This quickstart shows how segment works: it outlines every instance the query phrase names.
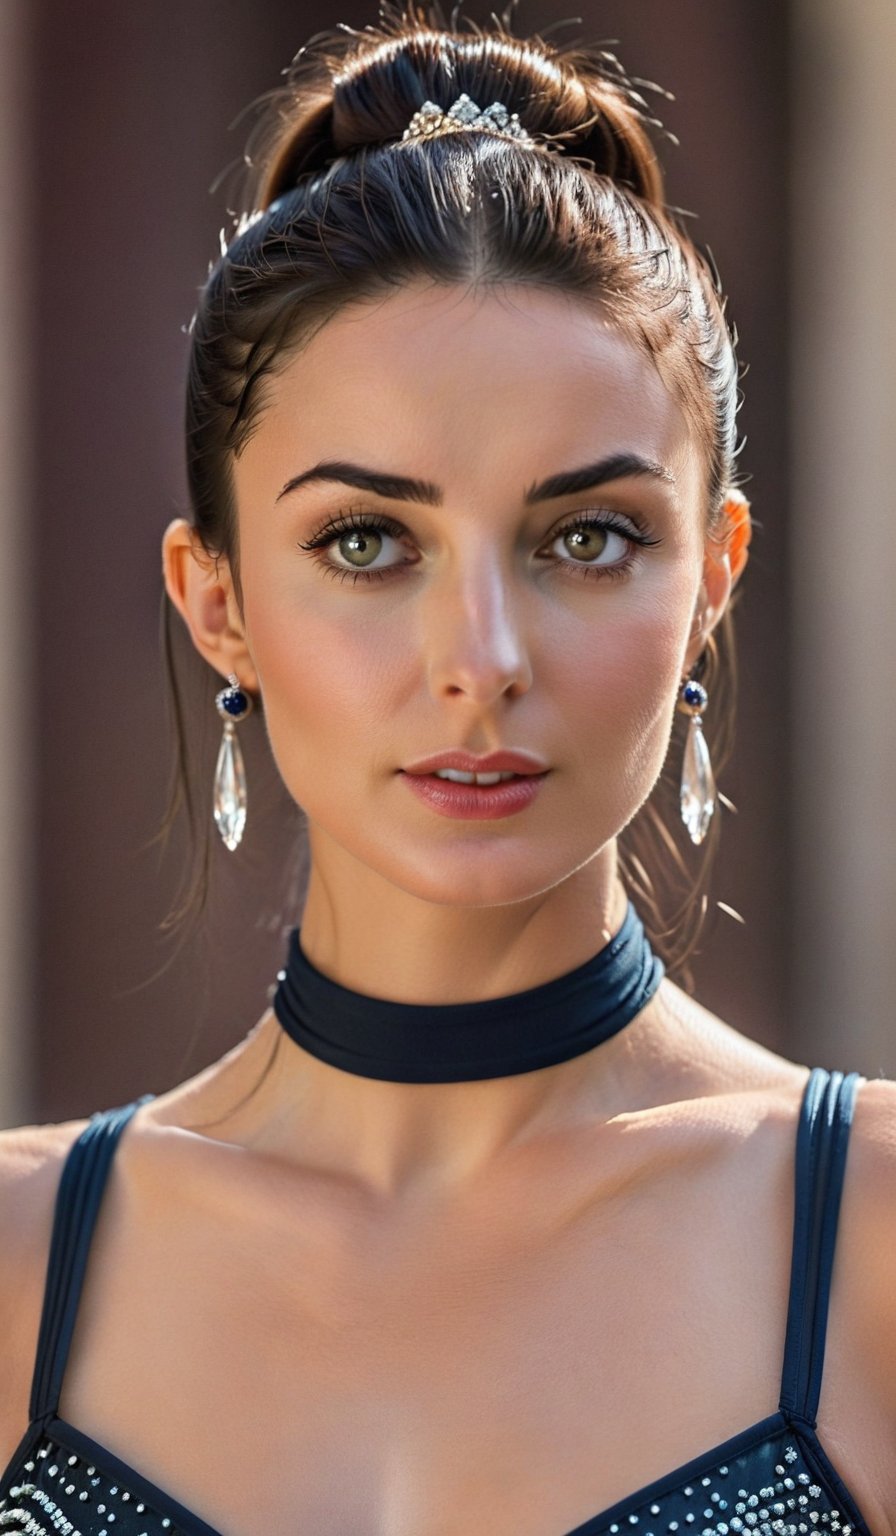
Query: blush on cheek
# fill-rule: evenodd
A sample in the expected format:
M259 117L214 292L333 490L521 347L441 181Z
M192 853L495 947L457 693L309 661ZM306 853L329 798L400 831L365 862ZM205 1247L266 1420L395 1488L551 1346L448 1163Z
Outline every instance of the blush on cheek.
M390 768L400 765L402 744L391 737L390 722L395 716L396 689L400 688L402 657L408 666L408 648L389 642L386 635L348 615L344 623L334 622L332 614L317 622L313 609L304 611L298 623L292 607L281 616L270 603L260 607L251 632L253 652L264 698L268 737L279 772L294 799L311 813L315 798L329 798L340 780L358 782L358 766Z
M587 722L596 765L611 774L631 805L631 815L652 790L667 755L674 716L679 679L679 659L684 647L683 630L675 616L654 612L639 622L628 621L604 632L592 657L582 657L577 672L583 685L578 692L582 720Z

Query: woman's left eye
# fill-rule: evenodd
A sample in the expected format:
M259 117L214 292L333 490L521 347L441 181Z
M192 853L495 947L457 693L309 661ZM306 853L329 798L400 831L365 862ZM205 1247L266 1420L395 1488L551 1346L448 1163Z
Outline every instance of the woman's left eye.
M610 518L579 513L575 519L556 532L550 540L550 548L560 546L560 558L580 566L583 574L602 572L609 574L622 574L633 562L633 545L658 543L633 529Z

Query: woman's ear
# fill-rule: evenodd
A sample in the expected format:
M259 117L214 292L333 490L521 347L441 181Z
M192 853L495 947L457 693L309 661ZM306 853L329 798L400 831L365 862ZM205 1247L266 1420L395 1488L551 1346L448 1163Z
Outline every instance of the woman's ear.
M719 517L719 522L707 539L704 554L703 574L696 604L692 631L686 654L686 667L688 671L704 648L710 635L727 608L732 592L746 567L752 531L749 503L740 491L732 488L727 493Z
M165 530L162 543L162 572L168 595L186 624L195 647L205 660L224 677L236 674L242 687L251 692L258 692L258 680L235 595L231 571L226 557L209 555L194 528L184 518L176 518Z
M714 531L712 539L720 542L728 559L731 575L731 588L735 586L747 564L749 547L752 535L750 504L740 491L732 488L728 491L722 510L720 528Z

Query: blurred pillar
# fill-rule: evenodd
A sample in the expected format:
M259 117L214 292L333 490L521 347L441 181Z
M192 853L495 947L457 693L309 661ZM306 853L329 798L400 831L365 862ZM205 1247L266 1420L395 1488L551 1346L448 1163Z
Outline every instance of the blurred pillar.
M31 754L30 705L34 687L27 627L31 601L26 493L30 382L27 318L29 309L28 198L28 117L26 0L5 0L0 7L0 297L3 343L0 353L0 645L4 681L3 730L0 745L0 1127L32 1119L30 987L32 918L29 850L31 843Z
M795 133L793 201L794 387L794 674L797 987L800 1040L812 1041L813 1062L896 1077L896 728L896 525L892 489L892 458L896 417L896 313L893 254L896 243L896 178L893 171L896 101L892 75L896 49L896 7L891 0L794 0Z

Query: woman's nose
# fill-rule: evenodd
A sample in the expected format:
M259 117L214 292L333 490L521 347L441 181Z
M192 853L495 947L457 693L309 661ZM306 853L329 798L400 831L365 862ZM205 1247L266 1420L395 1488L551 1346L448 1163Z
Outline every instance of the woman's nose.
M427 595L424 643L429 685L434 696L464 694L480 706L488 705L506 693L524 693L531 685L533 676L522 594L511 587L511 576L494 554L469 562L444 581L435 581Z

